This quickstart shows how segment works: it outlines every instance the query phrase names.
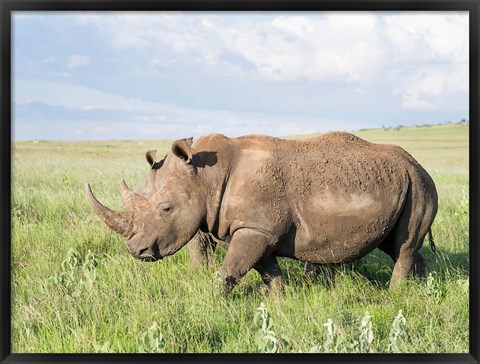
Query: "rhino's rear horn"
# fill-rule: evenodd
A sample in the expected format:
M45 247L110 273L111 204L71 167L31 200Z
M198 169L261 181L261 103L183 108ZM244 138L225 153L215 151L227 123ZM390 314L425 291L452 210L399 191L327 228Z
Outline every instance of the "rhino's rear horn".
M137 209L141 209L146 205L147 201L145 197L131 190L130 189L126 184L123 178L120 182L120 187L123 201L124 205L124 208L128 210Z
M123 201L125 202L130 197L132 192L124 180L123 178L120 182L120 187Z
M89 202L95 212L111 229L120 234L127 237L130 235L133 229L133 225L131 219L131 214L127 212L118 212L111 210L100 203L95 197L88 182L85 187L86 195Z

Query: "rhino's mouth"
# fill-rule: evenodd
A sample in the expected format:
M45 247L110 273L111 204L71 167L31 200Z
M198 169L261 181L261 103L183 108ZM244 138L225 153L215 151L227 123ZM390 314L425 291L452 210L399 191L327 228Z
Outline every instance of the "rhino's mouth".
M142 261L151 262L163 259L163 257L160 253L157 242L156 244L155 242L149 250L143 254L139 255L138 258L142 260Z
M147 254L143 254L139 256L139 259L146 262L151 262L159 260L160 260L164 257L158 256L158 257L151 255Z

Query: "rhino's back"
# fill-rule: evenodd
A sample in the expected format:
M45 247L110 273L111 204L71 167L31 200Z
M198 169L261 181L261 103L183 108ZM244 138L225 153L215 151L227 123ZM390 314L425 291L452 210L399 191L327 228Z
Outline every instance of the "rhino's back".
M406 179L406 167L409 161L406 155L402 155L398 150L403 150L398 147L370 143L351 134L342 132L331 132L310 139L300 140L287 140L260 135L255 135L232 139L237 146L237 159L235 167L238 178L259 182L249 186L254 192L260 188L265 193L275 195L282 195L293 200L302 199L311 200L312 196L319 194L340 193L367 193L382 190L397 192L404 187ZM265 188L268 184L272 188Z

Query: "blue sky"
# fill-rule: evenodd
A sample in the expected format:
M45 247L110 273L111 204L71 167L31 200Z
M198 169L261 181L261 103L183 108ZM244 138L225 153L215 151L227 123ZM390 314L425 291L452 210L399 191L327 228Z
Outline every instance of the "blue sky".
M217 13L143 12L15 12L13 24L13 135L15 140L175 139L217 132L232 136L259 133L278 136L373 127L438 123L468 119L468 14L464 12L411 13L357 12L353 13L323 12Z

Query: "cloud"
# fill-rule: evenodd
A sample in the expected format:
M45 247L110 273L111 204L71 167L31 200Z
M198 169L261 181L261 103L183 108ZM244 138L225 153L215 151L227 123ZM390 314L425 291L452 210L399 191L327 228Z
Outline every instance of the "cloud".
M468 90L468 14L459 12L385 13L359 12L334 12L317 15L252 15L243 17L213 14L161 13L150 14L83 15L78 19L82 23L96 26L100 31L119 50L141 50L151 56L146 65L150 71L182 61L173 56L165 57L167 50L209 67L214 67L226 75L251 77L252 69L256 75L269 82L299 81L331 83L354 83L363 87L377 83L390 83L392 95L399 95L398 103L403 105L406 99L428 98L431 104L438 103L440 94ZM434 85L429 81L434 78L439 82ZM441 86L440 93L433 91ZM389 77L392 72L396 77Z
M419 13L411 12L409 13L401 13L393 15L388 15L384 16L385 30L387 37L394 46L395 54L404 57L410 57L418 61L420 59L434 61L440 59L447 59L459 62L468 62L468 12L425 12Z
M335 13L320 17L294 16L277 16L270 21L257 24L246 29L239 28L227 30L224 34L226 48L238 53L255 65L258 73L268 79L276 81L303 79L322 81L360 81L368 77L381 60L382 54L380 41L375 25L377 20L374 15L366 13Z
M87 56L83 55L73 55L68 58L67 68L72 69L78 68L89 64L91 59Z
M430 102L413 97L409 96L404 96L404 99L401 105L402 108L409 109L436 109L436 107L432 104Z
M57 59L54 55L52 55L43 60L43 63L46 64L50 63L54 63L58 60Z
M161 13L155 15L135 14L106 16L96 15L83 15L79 22L93 24L119 49L155 50L167 46L176 53L194 55L197 60L209 66L217 66L219 62L228 63L227 59L230 53L239 56L252 65L259 76L271 81L280 81L300 79L357 81L367 77L381 60L382 54L376 25L377 16L367 13L334 13L319 17L305 16L288 16L284 15L261 17L255 15L237 20L233 17L213 15L196 16L179 13L169 14Z
M427 13L418 14L414 13L390 15L384 17L386 39L389 43L389 53L391 58L395 60L390 63L394 66L396 84L392 90L392 94L397 95L402 99L401 106L411 108L425 108L440 107L446 96L460 92L468 93L469 85L469 75L468 60L469 56L468 17L466 13L449 12Z

